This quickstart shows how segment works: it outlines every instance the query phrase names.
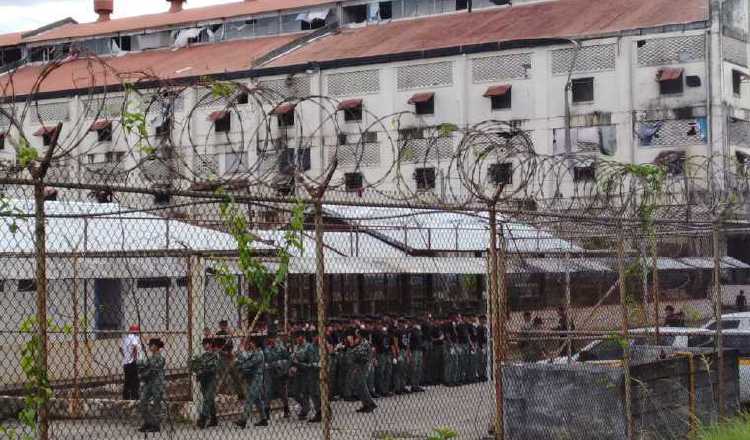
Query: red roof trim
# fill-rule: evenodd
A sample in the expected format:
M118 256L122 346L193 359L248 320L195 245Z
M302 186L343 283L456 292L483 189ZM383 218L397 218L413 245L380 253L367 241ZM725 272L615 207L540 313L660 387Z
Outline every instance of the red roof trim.
M215 111L210 114L207 119L211 122L215 122L219 120L224 118L227 114L227 112L225 111Z
M658 71L657 77L657 81L661 81L676 80L680 78L684 73L684 68L663 68Z
M350 100L345 100L339 103L338 107L337 108L338 111L346 110L350 110L358 108L361 108L363 105L363 99L348 99Z
M506 95L511 90L512 86L507 84L503 85L492 86L487 89L483 95L485 97L497 97Z
M56 129L56 127L47 127L43 126L33 133L34 136L39 136L50 135L54 133Z
M428 102L433 99L434 99L434 93L432 92L425 92L423 93L418 93L414 95L409 99L407 103L412 105L420 103L424 103Z
M293 112L296 106L296 103L286 102L288 103L283 103L278 106L272 110L270 114L273 115L284 115Z

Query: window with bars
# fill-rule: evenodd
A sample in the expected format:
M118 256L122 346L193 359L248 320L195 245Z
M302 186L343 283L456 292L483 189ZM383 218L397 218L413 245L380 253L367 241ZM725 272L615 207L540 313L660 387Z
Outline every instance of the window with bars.
M491 110L501 110L510 109L512 106L512 97L511 99L512 90L508 90L505 94L498 96L491 96Z
M295 126L295 115L293 111L283 113L277 115L278 121L278 126L283 128Z
M112 140L112 128L111 124L104 127L97 129L97 138L98 142L111 142Z
M574 167L574 173L573 178L574 182L588 182L596 180L596 171L595 164L591 164L586 166L578 166Z
M363 117L363 110L361 105L356 107L348 108L343 110L344 114L344 121L349 122L361 121Z

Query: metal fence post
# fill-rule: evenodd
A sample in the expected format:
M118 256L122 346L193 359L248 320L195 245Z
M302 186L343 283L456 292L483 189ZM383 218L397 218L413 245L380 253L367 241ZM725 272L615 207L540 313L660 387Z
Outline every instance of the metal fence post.
M205 298L204 294L205 286L205 263L202 257L196 256L190 256L188 260L187 274L188 280L188 326L187 330L188 338L188 367L192 357L200 354L200 349L202 346L202 330L205 325ZM192 403L190 407L190 415L193 420L196 420L198 416L198 406L202 396L200 391L200 387L194 386L193 381L190 380L190 394L192 398Z
M44 181L40 179L35 179L34 188L35 224L36 301L36 318L39 347L37 366L41 371L46 380L49 374L48 365L48 333L47 300L46 245L45 208ZM38 411L38 440L48 440L49 434L48 402L44 401Z
M724 363L722 333L722 325L721 321L722 311L721 271L720 231L721 224L718 220L713 223L712 237L713 253L713 260L714 266L713 271L714 293L714 318L717 324L715 338L715 347L718 358L718 372L717 401L719 408L719 415L721 419L725 416L724 397Z
M629 327L629 312L627 304L627 284L625 264L625 249L624 236L620 235L618 242L618 272L620 296L620 304L622 317L621 335L622 339L623 357L624 391L624 404L626 423L627 440L635 440L633 413L632 415L632 389L630 369L630 350Z
M314 205L314 219L316 250L316 286L317 308L317 327L319 344L320 364L319 378L320 384L321 414L324 440L330 440L331 436L332 422L328 378L328 365L329 363L325 332L326 324L325 268L323 243L323 224L322 203L319 198Z
M489 299L491 317L490 321L492 333L492 355L493 374L495 389L495 409L493 425L494 436L495 440L504 440L504 405L502 371L502 365L505 350L504 343L505 309L503 305L505 286L504 276L505 272L505 258L503 250L504 241L501 237L498 247L498 236L497 213L493 202L489 207L490 244L488 275L490 280L489 291Z

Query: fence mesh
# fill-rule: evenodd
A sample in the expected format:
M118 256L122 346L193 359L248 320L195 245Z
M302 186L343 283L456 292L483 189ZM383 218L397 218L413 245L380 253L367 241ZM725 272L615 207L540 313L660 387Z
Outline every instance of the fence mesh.
M460 438L682 439L700 426L737 413L750 397L750 322L744 293L750 266L728 254L741 254L746 231L740 210L747 187L745 167L718 156L661 155L650 165L623 165L592 154L539 155L531 135L509 122L488 121L465 128L449 124L427 127L417 114L374 115L355 102L322 97L286 96L260 86L204 80L189 90L149 78L147 94L129 85L110 102L105 95L87 100L86 119L55 125L31 101L1 110L13 128L2 139L13 147L14 164L3 171L0 204L0 424L9 439L25 434L44 439L213 438L355 439ZM381 167L372 168L363 151L377 148ZM32 137L23 121L28 117L44 128ZM188 166L211 154L212 167ZM428 106L430 97L419 93L413 99Z

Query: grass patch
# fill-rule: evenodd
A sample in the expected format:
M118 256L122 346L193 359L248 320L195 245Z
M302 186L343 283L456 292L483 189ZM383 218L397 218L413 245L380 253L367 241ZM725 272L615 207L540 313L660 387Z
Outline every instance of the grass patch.
M744 413L744 414L728 420L719 424L709 426L700 429L697 439L702 440L746 440L750 439L750 413Z

